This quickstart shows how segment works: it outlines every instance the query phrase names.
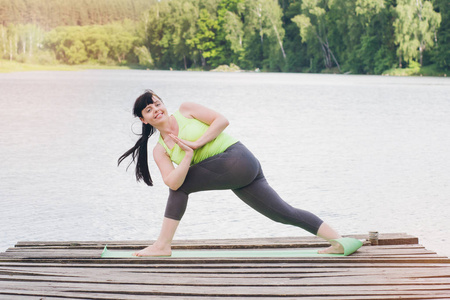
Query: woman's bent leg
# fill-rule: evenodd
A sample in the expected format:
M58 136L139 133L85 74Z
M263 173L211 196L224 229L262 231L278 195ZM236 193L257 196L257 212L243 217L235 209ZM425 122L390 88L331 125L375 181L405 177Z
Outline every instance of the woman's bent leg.
M180 221L184 214L186 210L188 201L188 194L182 190L180 189L176 191L170 189L169 192L169 196L167 201L165 213L165 217L168 218L175 220Z
M257 176L259 168L259 164L252 160L248 160L246 155L242 155L249 151L241 143L237 143L221 154L212 157L202 162L191 167L182 186L177 190L169 190L169 195L166 207L165 216L160 234L158 240L152 245L134 254L137 256L163 256L171 254L171 243L178 225L186 210L189 194L197 191L210 190L231 189L245 185L252 181Z
M175 233L179 223L179 221L168 218L164 218L160 234L156 242L142 250L134 253L133 255L138 256L171 256L171 244Z

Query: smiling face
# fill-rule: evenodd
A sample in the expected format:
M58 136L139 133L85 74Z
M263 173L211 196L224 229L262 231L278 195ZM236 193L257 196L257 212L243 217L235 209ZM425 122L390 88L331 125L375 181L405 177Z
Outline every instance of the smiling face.
M165 106L161 100L156 97L154 97L154 99L153 103L149 103L141 112L142 117L140 117L140 120L145 124L149 124L153 126L157 125L156 126L169 117L168 112Z
M154 92L150 90L146 90L144 93L137 98L134 104L133 111L134 116L139 118L144 124L154 125L159 123L163 120L165 116L169 116L167 110L165 106L161 100Z

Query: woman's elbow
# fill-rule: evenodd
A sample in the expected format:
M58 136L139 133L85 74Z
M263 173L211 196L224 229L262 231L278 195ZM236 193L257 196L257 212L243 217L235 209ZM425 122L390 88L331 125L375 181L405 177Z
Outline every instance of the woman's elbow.
M175 191L177 191L180 186L169 186L169 189Z
M228 127L230 123L228 119L224 117L222 119L222 123L224 128Z
M169 189L174 190L172 191L177 191L181 185L178 184L174 182L172 182L169 180L164 180L165 185L169 187Z

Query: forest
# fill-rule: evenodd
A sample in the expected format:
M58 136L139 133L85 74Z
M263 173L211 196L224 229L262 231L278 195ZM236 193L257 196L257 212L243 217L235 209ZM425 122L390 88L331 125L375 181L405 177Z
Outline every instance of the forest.
M446 0L198 0L77 0L0 0L0 53L3 60L46 65L59 64L77 65L82 64L128 66L135 68L185 70L211 70L223 65L234 66L241 70L256 70L276 72L323 72L365 74L382 74L391 69L416 70L430 68L439 72L448 72L450 63L450 1Z

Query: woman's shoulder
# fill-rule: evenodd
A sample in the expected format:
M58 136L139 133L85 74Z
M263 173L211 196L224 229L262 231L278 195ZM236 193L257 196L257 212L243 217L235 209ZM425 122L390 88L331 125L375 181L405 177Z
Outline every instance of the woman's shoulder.
M154 149L154 150L158 148L166 148L164 147L165 145L164 140L161 136L161 134L158 139L158 142L155 144Z
M200 104L193 102L183 102L180 106L178 110L179 113L186 118L192 119L193 118L198 114L208 110L206 107Z
M199 105L200 104L198 104L194 102L186 101L188 102L184 102L180 105L179 110L180 111L184 112L192 110L192 108L194 108Z
M167 153L167 147L164 142L164 141L160 136L160 138L156 144L153 149L153 153L154 155L156 154Z

